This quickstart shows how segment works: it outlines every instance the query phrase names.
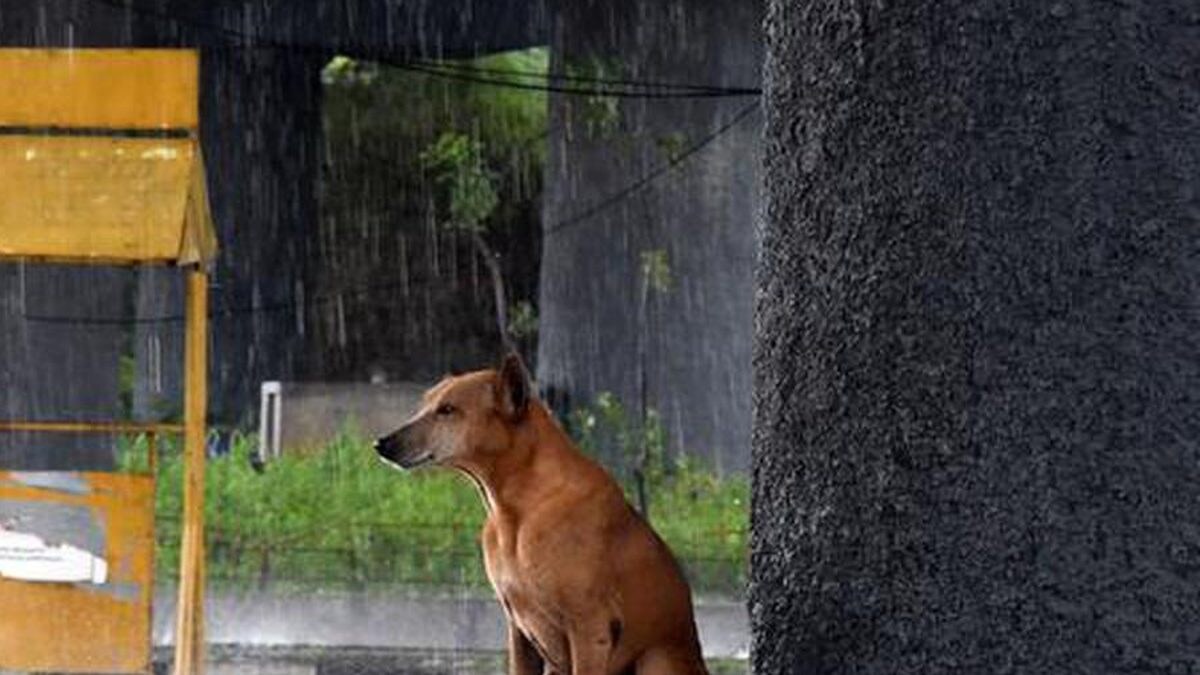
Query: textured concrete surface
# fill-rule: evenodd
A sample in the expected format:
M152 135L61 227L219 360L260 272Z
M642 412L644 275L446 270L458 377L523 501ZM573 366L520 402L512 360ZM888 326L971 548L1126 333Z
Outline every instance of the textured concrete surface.
M767 16L765 207L756 307L754 479L751 607L756 673L953 673L1196 672L1200 664L1200 193L1200 5L1180 0L1145 3L796 3L773 0Z

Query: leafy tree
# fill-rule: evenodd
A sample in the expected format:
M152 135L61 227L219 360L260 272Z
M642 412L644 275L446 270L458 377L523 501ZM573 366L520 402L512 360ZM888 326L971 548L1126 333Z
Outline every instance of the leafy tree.
M477 265L475 238L468 231L477 228L503 264L504 293L510 298L510 333L527 352L535 333L537 311L514 312L512 299L535 298L538 281L538 213L546 145L547 106L545 93L495 87L337 57L325 68L325 167L321 203L320 244L324 258L332 262L320 269L318 294L397 280L404 292L381 298L370 295L347 296L345 306L329 304L319 310L312 341L332 349L320 349L323 371L340 377L379 365L397 377L432 377L445 368L477 362L494 354L490 265ZM549 58L546 49L530 49L446 64L534 73L546 72ZM344 323L365 328L340 338L336 327ZM412 331L403 327L414 323L437 324L433 331Z
M440 193L440 210L445 214L444 227L467 234L477 253L488 267L493 289L497 328L506 350L512 346L512 335L508 321L506 291L498 254L483 236L487 230L486 222L496 208L499 201L494 184L494 174L484 165L481 142L460 133L445 132L421 154L422 164L432 175Z

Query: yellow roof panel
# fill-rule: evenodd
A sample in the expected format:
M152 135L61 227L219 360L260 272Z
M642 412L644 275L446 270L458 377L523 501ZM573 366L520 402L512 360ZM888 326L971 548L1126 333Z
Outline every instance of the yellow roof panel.
M0 49L0 126L129 129L196 129L198 122L198 58L195 50L117 49Z
M82 262L113 263L151 262L208 263L216 252L216 240L209 215L202 161L194 138L140 138L77 136L17 136L0 136L0 257Z

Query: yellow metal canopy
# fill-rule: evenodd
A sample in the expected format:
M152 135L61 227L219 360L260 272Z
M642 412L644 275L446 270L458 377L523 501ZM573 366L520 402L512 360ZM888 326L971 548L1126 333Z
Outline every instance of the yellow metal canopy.
M0 257L83 263L153 263L206 264L215 256L217 245L208 205L202 157L196 133L197 68L195 52L182 50L0 50Z
M204 489L208 291L206 266L217 253L197 132L197 53L183 50L38 50L0 49L0 259L106 264L149 262L197 264L186 271L187 307L185 329L184 501L175 638L175 673L201 675L204 668ZM89 483L109 501L82 501L74 494L49 496L18 486L17 492L0 490L0 499L51 502L105 516L99 531L109 533L108 546L87 554L106 557L112 567L112 588L79 587L34 579L0 580L0 617L14 616L17 623L0 621L0 670L15 668L64 672L150 672L150 602L152 583L154 473L138 482L92 477ZM138 432L124 424L31 422L0 422L0 431L32 430L93 433ZM44 537L17 533L35 552L51 547ZM146 429L152 454L155 429ZM0 472L0 487L15 478ZM129 503L111 505L118 497Z
M196 129L198 122L198 60L194 50L126 49L0 49L0 126L129 129Z

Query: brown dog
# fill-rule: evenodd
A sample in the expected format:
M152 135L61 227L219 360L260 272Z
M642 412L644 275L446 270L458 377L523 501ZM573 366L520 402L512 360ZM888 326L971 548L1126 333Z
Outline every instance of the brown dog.
M510 354L499 370L485 370L447 378L426 393L420 410L396 432L375 443L381 458L405 470L428 465L454 468L469 477L479 489L489 513L481 535L487 574L508 617L510 670L513 675L705 675L689 589L669 548L627 503L619 486L602 468L579 452L542 403L533 398L529 377L519 357Z

